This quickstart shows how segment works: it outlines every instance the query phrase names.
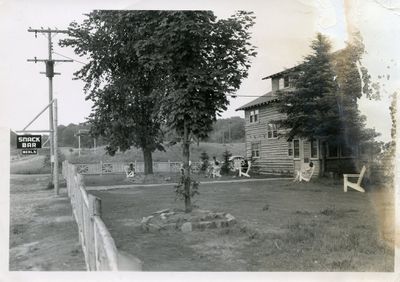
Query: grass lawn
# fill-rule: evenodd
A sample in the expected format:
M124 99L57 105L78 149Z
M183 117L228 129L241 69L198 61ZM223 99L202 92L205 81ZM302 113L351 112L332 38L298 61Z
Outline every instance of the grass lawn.
M268 180L260 182L204 184L200 186L200 195L194 199L194 204L200 208L231 213L239 222L233 227L185 233L172 230L164 230L160 232L144 232L140 227L141 219L158 210L169 208L183 208L182 201L174 201L173 186L151 187L142 187L90 192L102 198L103 218L116 242L117 248L134 255L142 260L146 271L393 271L394 267L394 219L393 194L383 190L365 193L352 192L344 193L341 186L320 182L295 184L285 180Z
M142 184L144 183L149 184L172 183L177 183L181 175L180 173L156 173L150 177L146 177L142 174L136 174L136 177L132 179L128 179L125 174L116 174L94 175L83 175L84 181L86 186L106 186L123 185ZM247 179L244 177L233 177L233 173L230 175L223 175L218 178L211 178L207 177L205 173L200 173L196 174L192 173L191 176L197 181L203 182L216 181L233 181L241 179ZM276 178L290 177L291 176L274 175L272 174L268 175L256 174L251 175L251 179L255 179Z
M10 173L13 174L46 174L50 173L50 166L45 166L44 164L45 156L41 155L36 155L38 156L30 156L17 160L13 160L10 164Z

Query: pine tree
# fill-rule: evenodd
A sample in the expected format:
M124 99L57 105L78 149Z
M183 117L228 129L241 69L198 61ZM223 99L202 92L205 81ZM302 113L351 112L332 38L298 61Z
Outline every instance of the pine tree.
M225 150L223 154L223 163L221 167L221 172L226 175L229 174L231 167L230 162L229 160L232 155L230 151L226 150Z
M290 91L280 91L279 111L286 114L286 118L276 122L283 128L287 129L286 136L289 140L298 137L307 139L320 138L326 138L330 142L347 149L360 142L369 142L379 135L373 130L365 128L365 116L362 116L358 108L357 101L364 94L369 98L378 98L376 94L371 91L370 82L370 76L365 68L360 67L360 63L364 50L361 40L348 45L343 49L331 54L331 44L328 38L321 34L317 34L311 45L312 53L304 58L303 62L290 73L294 89Z
M334 71L331 62L331 45L328 39L322 34L318 34L316 39L312 42L311 47L313 52L305 58L303 63L290 75L295 89L292 91L279 92L280 98L279 107L281 112L286 114L286 119L279 121L279 125L284 128L288 129L288 139L299 137L311 139L318 136L335 137L338 135L338 130L340 121L339 116L339 111L335 94L337 87Z
M209 154L208 156L207 152L203 151L200 156L201 162L202 162L200 170L203 172L207 171L207 169L209 165Z

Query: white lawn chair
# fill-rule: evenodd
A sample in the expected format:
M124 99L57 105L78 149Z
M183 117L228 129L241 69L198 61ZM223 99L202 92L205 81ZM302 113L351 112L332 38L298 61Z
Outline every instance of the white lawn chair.
M302 166L301 170L297 170L296 173L295 180L294 178L293 182L299 182L304 181L309 182L311 179L313 175L315 169L315 165L314 164L311 168L309 163L304 163Z
M244 176L249 178L250 176L249 174L251 166L251 161L248 161L248 166L246 172L242 172L241 167L239 169L239 177Z
M365 192L365 190L360 186L363 178L366 171L366 166L364 165L361 170L360 174L343 174L344 180L344 192L347 192L347 188L349 187L354 189L360 192ZM352 182L349 181L348 178L358 178L358 179L356 183Z
M300 173L300 181L301 181L305 180L304 181L308 182L310 181L312 177L314 172L315 166L312 167L308 170L306 170Z

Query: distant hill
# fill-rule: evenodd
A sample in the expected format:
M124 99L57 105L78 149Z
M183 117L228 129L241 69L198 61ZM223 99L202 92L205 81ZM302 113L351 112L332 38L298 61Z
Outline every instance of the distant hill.
M208 142L219 143L240 142L244 142L245 132L244 126L246 121L240 117L232 117L225 119L219 119L215 122L213 126L213 131L209 135Z
M219 119L213 124L213 129L210 133L208 138L201 142L220 143L228 143L232 142L236 143L243 142L245 133L244 130L244 126L245 122L243 118L237 117L233 117L225 119ZM88 125L84 123L78 124L71 123L66 126L64 125L58 125L58 145L61 147L69 147L78 148L78 138L76 135L80 129L89 129ZM92 148L94 145L94 141L92 137L88 135L81 135L81 148ZM14 150L16 147L16 133L10 130L10 145ZM104 138L96 138L96 146L101 146L106 145ZM172 133L166 135L166 142L170 141L174 134ZM43 135L42 143L46 141L48 137L47 135Z

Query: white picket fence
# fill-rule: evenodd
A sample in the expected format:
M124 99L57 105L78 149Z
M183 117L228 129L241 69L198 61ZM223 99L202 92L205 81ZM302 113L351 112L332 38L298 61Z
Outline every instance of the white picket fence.
M129 166L130 163L104 162L99 163L81 164L76 164L77 172L84 175L92 175L115 174L121 174L125 173L125 167ZM175 173L180 172L181 166L181 162L173 162L169 161L167 162L153 162L153 172L157 173L164 172L171 173ZM136 162L132 162L134 165L136 173L144 173L144 162ZM191 166L195 173L200 167L200 162L193 162Z
M83 183L81 174L77 172L77 166L64 161L62 168L63 177L66 179L68 195L70 198L74 216L78 226L80 242L84 253L86 265L89 271L104 270L116 271L121 270L120 255L116 247L112 237L101 218L101 201L98 197L88 194ZM124 256L123 263L123 270L140 270L141 265L136 258L132 258L131 264L128 257Z

